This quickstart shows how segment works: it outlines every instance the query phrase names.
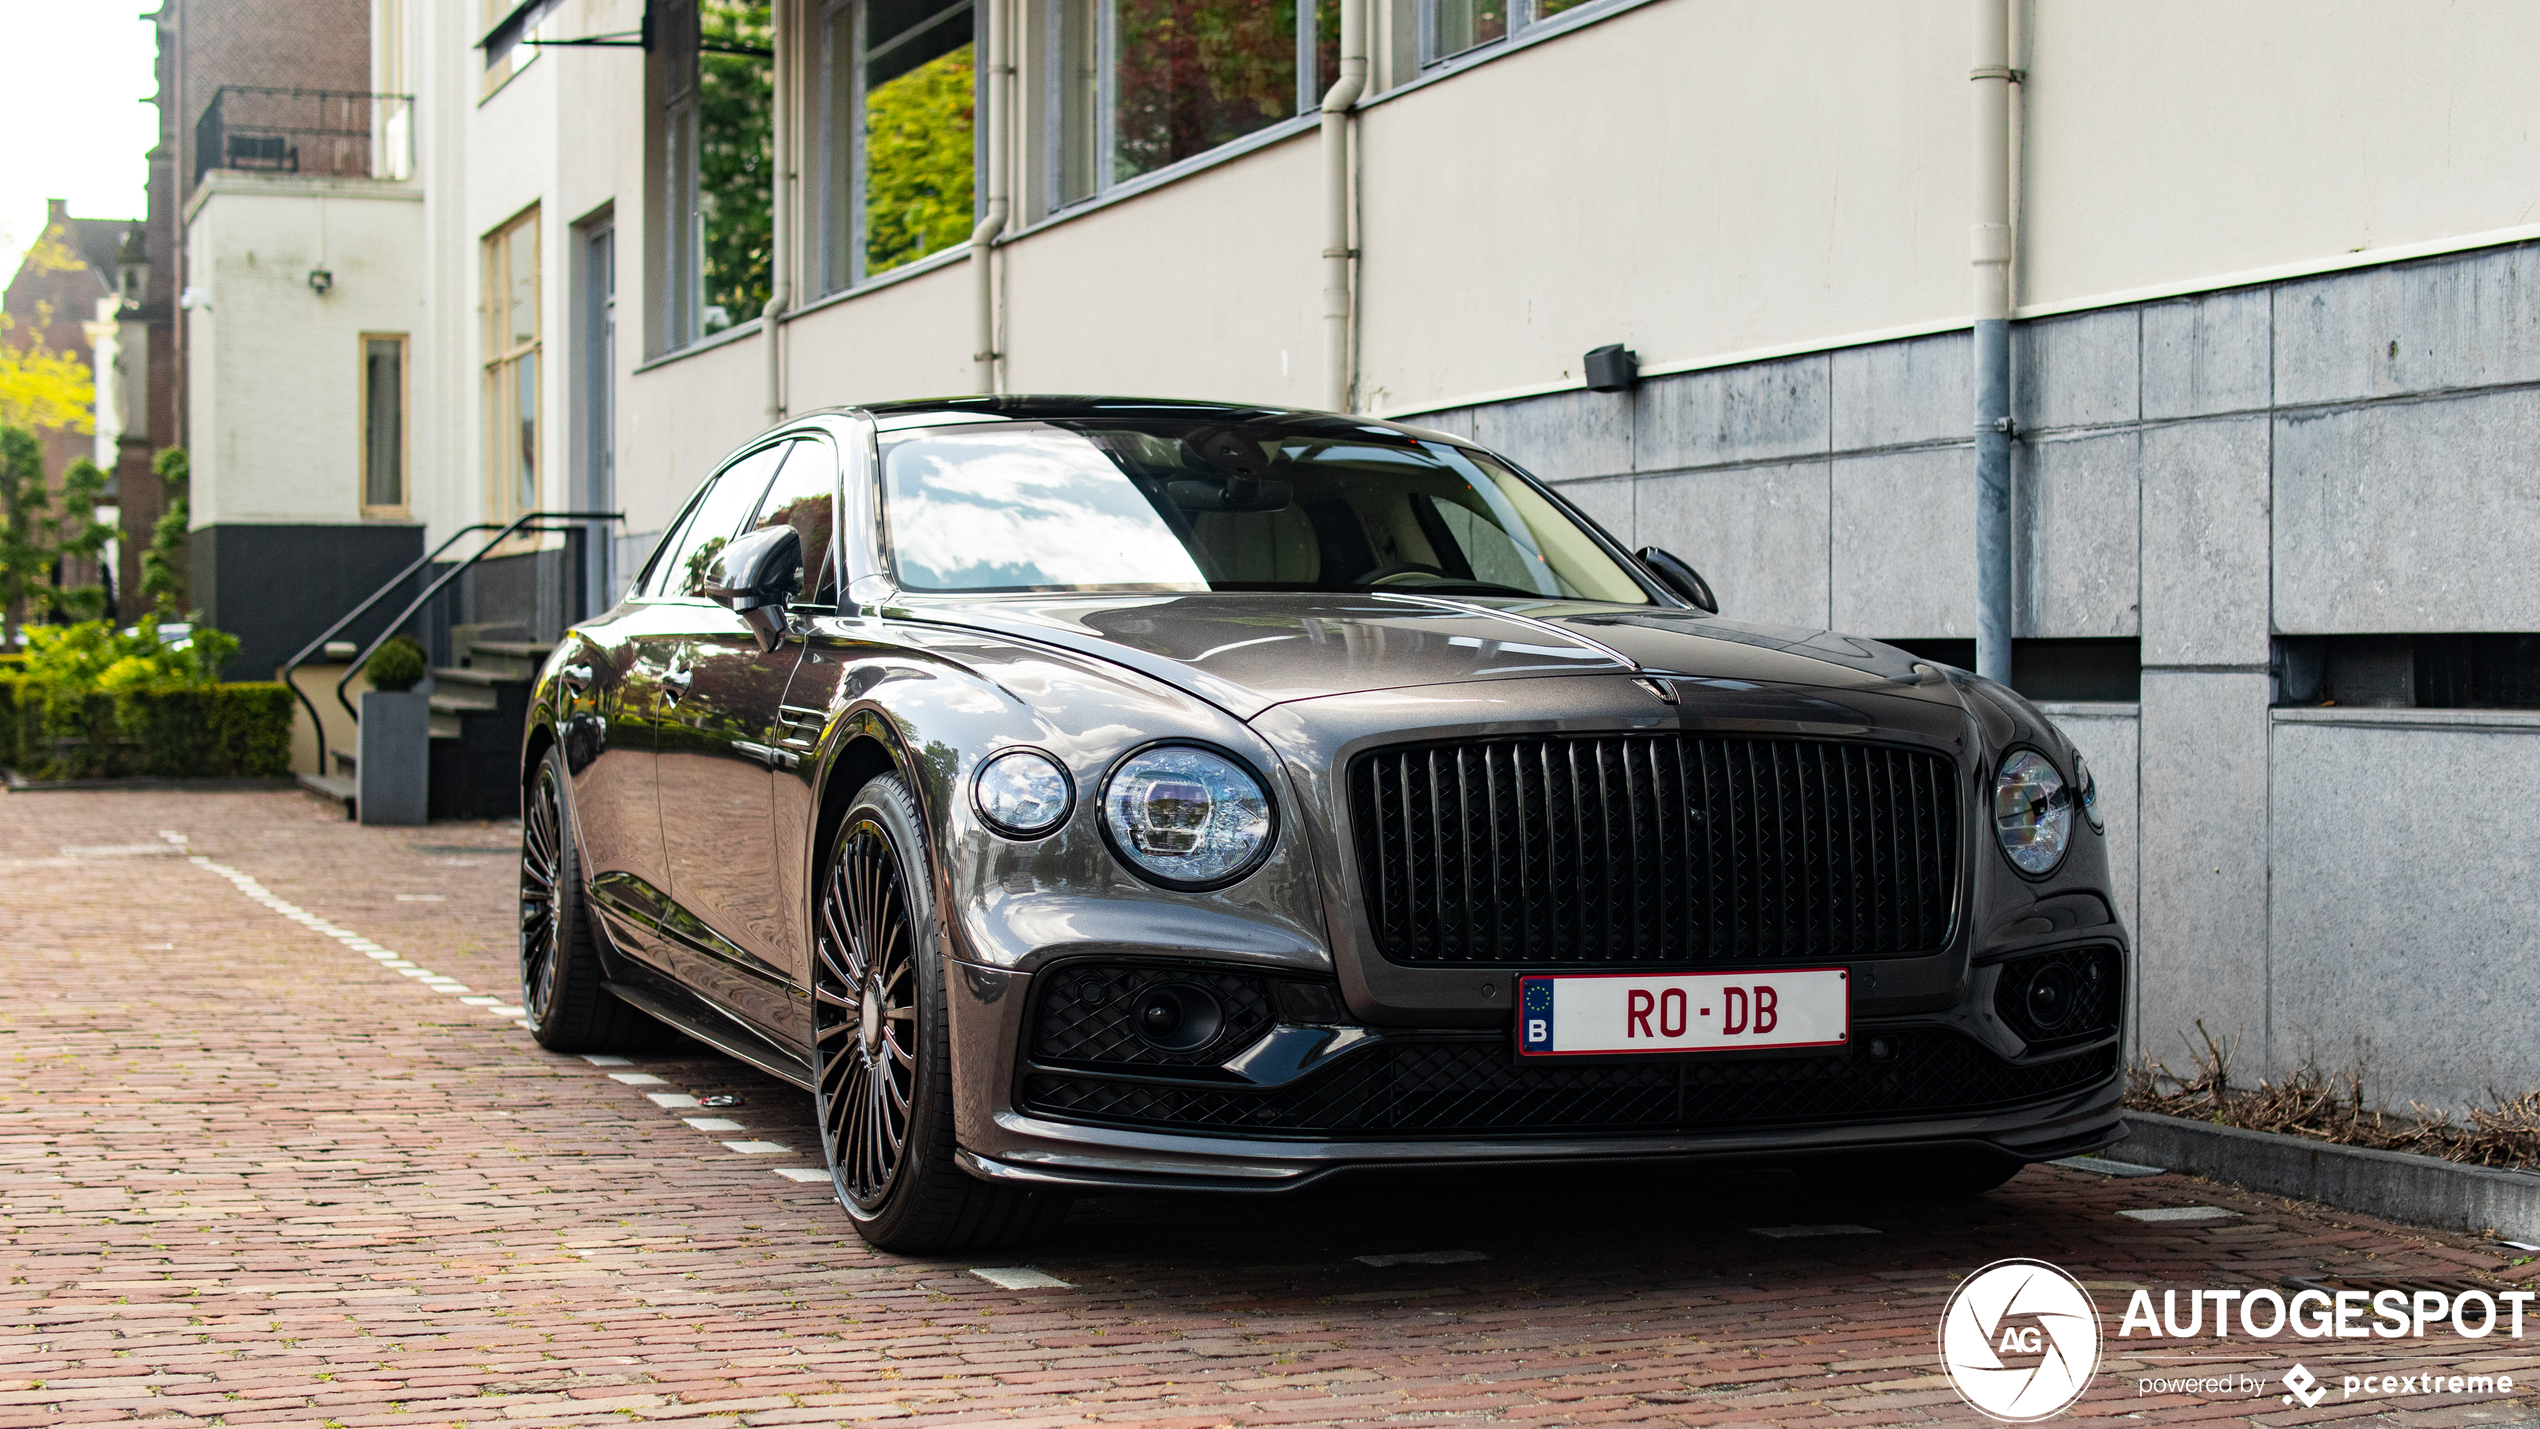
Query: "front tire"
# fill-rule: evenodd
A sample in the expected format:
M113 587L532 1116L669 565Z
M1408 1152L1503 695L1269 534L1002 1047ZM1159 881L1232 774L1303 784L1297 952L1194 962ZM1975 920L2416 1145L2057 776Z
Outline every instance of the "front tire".
M1063 1219L1070 1199L1062 1192L994 1186L968 1175L956 1163L947 1001L922 833L914 802L898 777L884 774L866 784L832 832L815 896L813 1030L816 1112L835 1193L861 1237L879 1249L904 1254L937 1254L1017 1246L1044 1237Z
M524 799L519 908L521 1007L536 1041L551 1051L575 1053L613 1053L659 1050L675 1045L678 1034L608 993L596 945L597 935L586 901L573 831L568 780L561 750L552 746L542 758Z

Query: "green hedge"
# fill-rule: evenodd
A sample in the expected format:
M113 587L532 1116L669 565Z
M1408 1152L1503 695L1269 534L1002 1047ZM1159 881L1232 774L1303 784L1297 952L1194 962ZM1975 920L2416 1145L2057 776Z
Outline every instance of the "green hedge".
M233 683L108 695L101 693L47 699L41 686L0 675L0 761L36 781L131 777L283 777L289 774L294 704L288 688L273 682Z

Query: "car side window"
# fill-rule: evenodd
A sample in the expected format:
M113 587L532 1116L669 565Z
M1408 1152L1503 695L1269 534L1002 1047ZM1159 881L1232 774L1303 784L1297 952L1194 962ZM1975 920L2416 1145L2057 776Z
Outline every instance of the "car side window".
M826 442L807 438L793 442L794 450L769 489L751 526L752 531L791 525L801 542L802 564L797 590L801 603L833 607L837 600L836 572L830 559L838 478L836 462Z
M790 443L777 443L745 454L711 479L673 545L655 569L649 592L658 597L687 597L701 594L705 572L725 544L738 533L786 457Z

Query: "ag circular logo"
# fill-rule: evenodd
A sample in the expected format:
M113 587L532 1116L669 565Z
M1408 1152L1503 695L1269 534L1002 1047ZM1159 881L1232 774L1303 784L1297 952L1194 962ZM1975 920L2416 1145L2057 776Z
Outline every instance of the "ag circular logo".
M2094 1304L2080 1283L2057 1267L2030 1259L2008 1259L1988 1264L1961 1284L1946 1305L1939 1336L1941 1357L1950 1382L1973 1409L1995 1420L2022 1424L2051 1418L2071 1406L2093 1380L2101 1349L2101 1328Z

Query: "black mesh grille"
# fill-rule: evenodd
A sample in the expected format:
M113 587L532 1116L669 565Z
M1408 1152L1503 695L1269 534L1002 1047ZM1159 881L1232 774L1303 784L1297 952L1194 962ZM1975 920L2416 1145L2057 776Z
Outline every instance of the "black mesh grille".
M2122 958L2115 948L2105 946L2060 950L2012 960L2004 964L1994 995L1996 1012L2013 1031L2033 1047L2064 1045L2104 1035L2118 1028L2122 995ZM2051 998L2033 998L2041 978L2053 978L2061 990ZM2040 1013L2054 1018L2051 1026L2041 1020ZM2061 1016L2053 1015L2056 1006L2063 1008Z
M1396 964L1630 965L1859 958L1928 953L1947 943L1957 881L1960 804L1948 759L1928 753L1855 743L1680 735L1504 739L1377 750L1350 767L1353 831L1368 914L1380 954Z
M1121 1063L1155 1066L1212 1066L1257 1039L1276 1020L1268 983L1259 978L1166 965L1076 964L1052 972L1043 983L1033 1025L1031 1055L1040 1062ZM1203 988L1215 998L1224 1016L1224 1029L1204 1045L1184 1050L1166 1050L1151 1045L1136 1034L1133 1022L1143 991L1165 982Z
M2114 1046L2031 1066L2012 1065L1955 1032L1922 1030L1881 1035L1895 1055L1874 1060L1864 1038L1844 1054L1804 1058L1539 1065L1519 1063L1505 1038L1434 1037L1396 1041L1350 1056L1304 1082L1265 1091L1126 1083L1037 1072L1025 1078L1024 1105L1033 1112L1065 1119L1257 1134L1356 1138L1521 1133L1649 1134L1770 1123L1857 1121L1998 1109L2074 1092L2111 1079L2117 1066Z

